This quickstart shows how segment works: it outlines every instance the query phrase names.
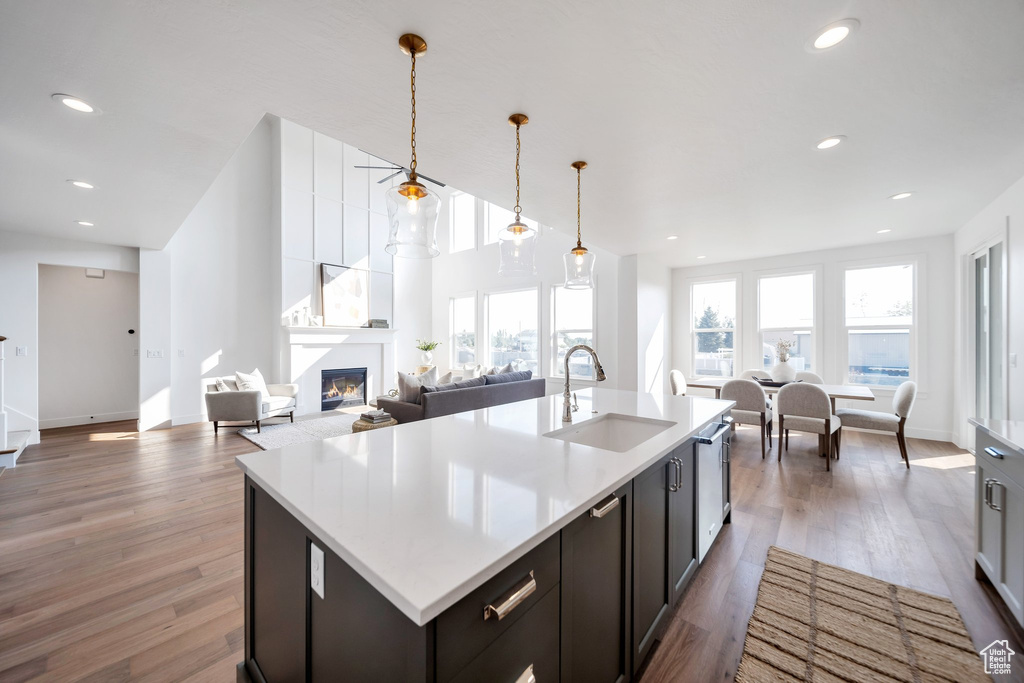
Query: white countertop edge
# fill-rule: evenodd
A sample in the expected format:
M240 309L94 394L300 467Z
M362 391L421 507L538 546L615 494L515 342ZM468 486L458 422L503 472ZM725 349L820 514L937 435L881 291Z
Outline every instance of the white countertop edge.
M644 471L659 459L697 434L706 427L719 415L736 406L734 401L706 398L724 404L722 410L667 447L662 448L612 485L602 490L531 537L432 603L423 607L414 605L314 522L253 472L236 456L236 465L268 494L314 534L323 543L406 616L419 626L424 626L516 560L522 557L563 528L592 506Z
M1019 452L1024 452L1024 442L1019 442L1014 439L1012 435L1007 433L1010 430L1018 434L1024 435L1024 422L1012 420L995 420L971 417L968 420L970 424L983 431L1001 442L1005 445Z

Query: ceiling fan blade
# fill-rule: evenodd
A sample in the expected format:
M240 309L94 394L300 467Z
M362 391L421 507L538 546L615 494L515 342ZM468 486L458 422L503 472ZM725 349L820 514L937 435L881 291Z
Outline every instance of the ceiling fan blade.
M390 166L377 166L359 165L355 165L354 168L369 169L395 170L402 170L402 168L394 165Z
M421 174L418 174L418 177L422 179L432 183L440 187L445 187L446 184Z
M394 177L403 173L404 172L400 169L377 181L377 184L382 184L388 181Z

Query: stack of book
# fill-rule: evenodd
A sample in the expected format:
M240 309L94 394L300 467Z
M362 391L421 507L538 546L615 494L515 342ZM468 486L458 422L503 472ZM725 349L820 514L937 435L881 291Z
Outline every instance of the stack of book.
M371 424L376 424L390 421L392 419L389 413L388 413L383 410L374 410L362 414L360 419Z

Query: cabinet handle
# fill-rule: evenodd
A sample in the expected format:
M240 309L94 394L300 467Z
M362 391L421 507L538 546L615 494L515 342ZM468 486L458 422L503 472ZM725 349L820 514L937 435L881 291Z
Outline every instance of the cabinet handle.
M675 460L677 464L677 491L683 488L683 463L682 459L677 457Z
M994 447L986 447L984 450L985 453L990 456L997 459L1004 459L1005 454L1000 451Z
M680 459L674 457L669 459L669 463L674 467L674 475L671 482L669 484L669 491L675 493L681 488L681 474Z
M534 572L532 569L527 577L502 598L497 606L490 604L485 607L483 613L483 617L485 621L495 616L499 621L505 617L537 589L537 584L534 576Z
M730 440L724 438L722 452L723 456L721 460L722 464L726 464L730 463L731 457L731 445Z
M987 477L984 481L984 490L983 501L986 505L991 507L991 495L992 479Z
M516 679L515 683L536 683L536 679L533 670L533 663L527 667L527 669Z
M998 486L1001 488L1006 488L998 480L992 479L990 487L990 500L989 505L993 510L1002 512L1003 508L999 505L996 505L993 499L994 487ZM1006 494L1003 494L1004 499Z
M619 505L620 499L612 493L611 499L598 506L592 507L589 513L591 518L601 518Z

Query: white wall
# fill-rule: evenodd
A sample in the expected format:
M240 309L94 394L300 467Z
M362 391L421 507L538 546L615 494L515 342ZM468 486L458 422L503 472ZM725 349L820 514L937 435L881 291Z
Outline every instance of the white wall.
M757 281L760 275L791 270L815 270L815 312L819 333L815 342L815 369L829 383L843 383L847 359L841 356L841 336L844 332L843 269L848 266L890 262L894 259L911 260L917 264L917 302L916 367L911 372L919 387L918 399L907 425L907 434L912 437L949 441L953 439L953 410L954 324L950 304L954 297L953 238L949 236L900 241L880 240L878 244L695 267L674 269L672 275L674 322L672 337L672 365L691 377L690 284L694 279L733 276L738 278L739 298L736 370L760 366L760 343L758 334ZM872 388L877 398L873 403L839 402L840 406L890 411L892 389Z
M954 239L955 261L954 275L956 286L955 304L950 312L956 321L955 350L955 424L960 436L959 445L969 444L967 419L973 416L973 358L969 341L974 333L968 311L970 292L967 281L970 276L970 255L989 240L999 237L1005 237L1007 280L1007 356L1004 361L1007 372L1008 396L1007 419L1024 420L1024 334L1024 177L1004 192L955 233ZM1016 354L1018 359L1016 368L1008 362L1010 354Z
M81 267L90 267L131 272L139 272L139 249L118 247L44 237L23 233L0 231L0 313L0 335L8 337L5 367L5 398L10 430L28 430L32 432L31 443L38 443L39 414L38 315L38 267L40 263ZM20 346L26 347L27 355L17 357L15 349Z
M451 367L449 306L450 298L477 293L477 361L486 365L486 342L484 337L485 295L491 292L539 287L540 345L539 373L549 379L548 391L561 391L565 379L552 377L552 322L551 285L561 285L565 279L563 256L575 243L575 236L542 225L536 253L537 275L526 277L506 277L498 274L498 243L484 244L484 225L477 224L477 248L449 254L449 212L446 192L438 225L438 242L441 254L432 261L432 327L421 317L415 318L412 339L429 337L444 343L434 354L434 361L442 374ZM619 322L618 317L619 257L586 242L584 229L584 243L596 257L595 268L596 290L595 345L608 379L601 386L622 389L619 361ZM401 369L410 371L420 364L419 353L409 343L409 348L400 348ZM597 383L573 379L573 387Z
M138 417L138 370L139 282L138 273L104 270L104 278L86 278L85 268L39 265L39 428L45 428L133 419Z

